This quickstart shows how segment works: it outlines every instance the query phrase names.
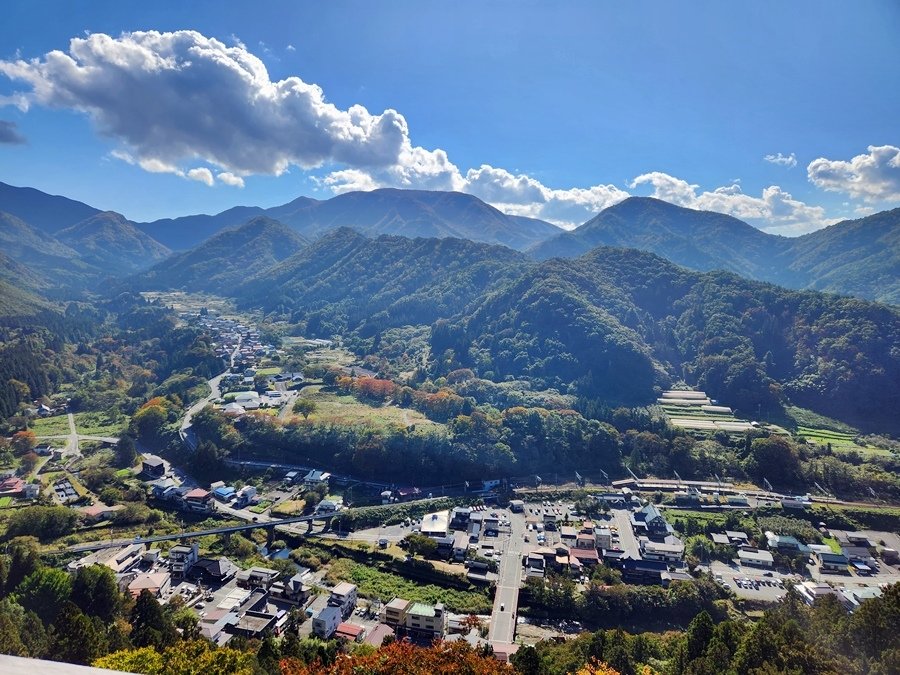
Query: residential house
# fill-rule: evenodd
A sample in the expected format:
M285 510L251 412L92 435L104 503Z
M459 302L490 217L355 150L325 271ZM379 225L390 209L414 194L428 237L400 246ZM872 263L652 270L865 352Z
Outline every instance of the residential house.
M579 533L576 537L575 547L579 549L585 549L594 550L597 548L594 534L584 533Z
M315 510L317 514L332 514L337 512L339 507L338 503L336 501L328 499L322 499L316 506Z
M94 524L106 520L112 520L118 512L124 510L125 506L121 504L111 506L101 503L90 506L81 508L77 510L82 520L87 524Z
M599 557L596 548L571 547L569 550L569 564L570 568L574 568L591 567L596 566L599 562Z
M678 563L683 559L684 553L684 546L682 542L676 538L671 538L671 541L659 542L641 538L639 543L642 557L646 560L662 561L668 563Z
M162 459L158 457L145 457L142 461L142 473L146 476L152 478L158 478L163 476L166 472L165 465Z
M26 484L23 479L15 476L11 476L0 481L0 497L20 497L24 491Z
M611 530L607 527L596 527L594 531L595 543L595 547L602 550L611 549L612 547L612 535Z
M213 496L218 500L226 503L232 500L236 493L235 487L224 485L223 486L217 487L213 489Z
M807 546L796 538L792 536L784 535L776 535L768 530L765 534L767 538L767 544L769 549L778 551L789 555L798 554L808 554L809 550Z
M400 598L394 598L382 608L379 619L383 623L395 628L404 624L406 619L406 614L413 602Z
M392 639L395 635L395 631L389 626L383 623L379 623L375 627L371 629L365 637L364 642L377 648L381 647L386 637L390 636Z
M285 482L289 485L293 485L297 483L299 479L299 471L293 470L288 472L285 476Z
M208 582L225 583L234 577L240 569L226 557L219 557L217 558L199 558L192 567L191 571L191 575L198 579Z
M241 636L250 639L256 639L264 637L268 634L275 633L275 626L281 612L271 612L264 610L249 610L238 617L238 621L229 628L229 631L235 635Z
M189 574L193 566L199 560L198 546L197 542L190 545L177 545L170 549L168 557L171 572L177 578L183 578Z
M816 551L813 556L821 571L826 572L847 572L850 561L846 555L840 553Z
M257 488L251 485L245 485L236 493L235 508L243 508L257 501Z
M236 575L237 585L243 588L258 588L269 589L275 581L279 575L278 571L273 569L254 566L247 570L239 571Z
M560 543L565 546L570 547L575 545L577 537L577 530L571 526L563 526L559 529L560 535Z
M347 582L343 582L338 584L333 588L327 603L331 606L337 607L341 610L342 618L346 618L351 614L357 603L357 586Z
M403 633L415 641L430 644L433 640L443 638L446 632L447 622L447 615L443 605L439 603L433 606L422 603L413 603L411 607L407 610Z
M270 592L273 598L285 601L293 604L304 605L309 598L312 588L303 582L306 575L300 572L298 572L288 579L274 582L270 588Z
M141 561L144 550L144 544L134 543L120 547L104 549L94 552L78 560L70 562L67 566L67 570L71 573L75 573L79 568L97 564L103 565L109 568L118 575L125 573L137 566Z
M672 532L672 528L666 521L658 507L653 504L648 504L642 508L631 516L632 526L636 531L645 533L649 536L665 536Z
M344 640L348 642L353 642L357 643L362 641L365 635L365 627L346 622L342 622L338 626L332 636L336 639Z
M469 543L469 537L466 532L454 531L452 554L453 559L458 562L465 560L468 551Z
M748 566L770 569L774 566L774 560L771 552L749 547L744 547L738 550L738 557L741 564Z
M309 488L315 488L323 485L327 487L331 477L330 473L319 470L311 470L303 477L303 486Z
M339 608L334 606L329 605L324 608L313 618L312 627L313 634L323 639L330 639L333 635L342 621L343 617Z
M212 494L207 490L200 488L195 488L185 492L182 496L183 509L193 512L206 513L213 510Z
M623 581L627 583L649 585L656 584L660 584L662 580L661 575L669 570L666 562L651 560L637 560L626 556L621 562L621 568Z
M794 586L794 588L808 605L812 605L817 599L830 595L835 596L845 608L850 604L845 596L839 593L828 584L810 581L805 581Z
M745 546L749 545L749 537L745 532L737 531L732 531L726 530L725 533L730 543L735 546Z
M156 598L162 598L169 591L171 584L171 575L167 572L157 572L153 573L146 573L137 575L134 580L128 584L128 592L135 598L141 594L145 590L149 592Z

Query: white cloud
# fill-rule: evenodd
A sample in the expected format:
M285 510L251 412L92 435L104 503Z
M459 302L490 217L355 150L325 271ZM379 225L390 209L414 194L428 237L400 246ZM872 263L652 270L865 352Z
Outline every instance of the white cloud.
M394 166L410 146L405 118L392 109L374 116L359 104L343 111L326 100L321 88L295 77L272 82L263 62L238 41L233 47L193 31L164 32L126 33L116 38L100 33L70 40L68 52L53 51L35 60L0 61L0 72L15 81L25 82L31 90L16 93L29 104L78 110L89 114L102 134L118 139L132 156L174 167L199 159L236 174L257 173L279 175L292 163L308 169L330 162L373 168Z
M654 187L652 196L689 208L724 213L747 221L766 231L797 235L821 228L836 221L827 217L823 207L809 205L795 198L780 187L774 185L764 188L760 196L756 197L744 193L738 184L718 187L710 191L698 192L698 186L662 172L652 172L636 177L629 186L633 188L646 184Z
M99 132L120 145L111 155L151 172L171 174L210 185L218 182L242 188L244 177L257 174L282 175L293 165L307 171L320 170L313 180L335 193L389 187L467 191L508 212L545 219L567 228L581 224L599 211L630 196L628 190L609 184L563 189L549 187L534 177L487 165L462 171L441 148L427 149L413 144L406 118L392 108L375 115L360 104L343 109L328 101L320 87L295 76L273 81L264 63L234 35L228 44L193 31L161 32L147 31L119 35L91 34L71 40L67 51L52 51L39 58L0 60L0 73L25 87L0 98L0 105L15 105L26 111L31 104L78 111L90 116ZM695 208L707 208L780 227L809 228L826 222L822 209L802 203L777 186L767 187L759 198L744 194L737 183L701 193L698 186L659 171L638 176L631 185L652 184L655 196ZM875 186L860 157L850 162L832 162L829 171L812 172L814 163L810 165L810 178L828 189L838 189L836 176L850 166ZM797 158L778 154L765 159L787 166ZM884 176L894 164L879 161Z
M827 191L840 192L869 201L900 201L900 148L889 145L867 147L868 153L855 156L849 161L820 158L813 160L807 167L808 178L814 185Z
M245 185L243 178L230 172L221 172L217 174L218 180L224 184L234 187L243 188Z
M783 155L780 151L776 154L769 154L764 156L764 160L770 163L787 167L792 168L797 165L797 160L794 152L789 155Z
M297 51L296 50L295 46L292 44L288 44L286 47L286 51L293 52Z
M189 179L204 183L208 186L213 186L214 182L214 178L210 169L203 167L197 167L199 168L194 168L187 171L186 176Z

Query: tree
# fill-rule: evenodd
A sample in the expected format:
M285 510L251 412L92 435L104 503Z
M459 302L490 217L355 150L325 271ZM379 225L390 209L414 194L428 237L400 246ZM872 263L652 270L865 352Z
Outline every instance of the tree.
M510 662L520 675L541 675L541 662L540 657L536 649L530 645L524 645L517 650L510 658Z
M173 625L158 602L149 591L144 590L138 597L131 614L130 622L132 627L131 638L133 644L137 647L151 646L157 649L162 649L174 643L178 637Z
M12 437L11 444L12 448L16 455L20 455L20 456L32 451L37 446L37 438L34 432L30 430L24 430L15 433Z
M23 580L16 592L17 599L24 609L35 612L46 625L53 622L64 603L68 601L72 592L72 581L70 576L65 572L59 569L48 567L43 567L38 569Z
M126 433L120 437L115 449L115 457L116 465L125 468L133 466L137 456L136 446L133 437Z
M689 625L686 633L687 651L687 658L692 661L702 656L705 652L713 635L714 625L710 616L706 611L702 611L693 619Z
M106 650L106 644L101 626L93 621L83 613L72 602L66 602L61 608L54 624L55 630L51 650L54 660L80 664L89 664L103 654Z
M419 533L411 533L404 538L407 545L407 549L411 555L421 555L424 557L433 556L437 551L437 542L426 536Z
M10 560L6 581L6 593L15 590L22 580L40 567L40 546L38 540L32 536L20 536L11 540L7 546Z
M300 414L306 419L313 413L316 411L317 407L316 403L310 399L302 398L296 401L293 407L293 412Z
M107 623L112 622L118 614L123 599L118 587L114 573L107 567L100 565L93 565L80 568L73 579L71 601L89 616L96 617Z
M16 510L8 519L7 536L33 536L43 541L49 541L72 532L77 522L77 516L74 511L65 507L57 506L32 506L28 508Z

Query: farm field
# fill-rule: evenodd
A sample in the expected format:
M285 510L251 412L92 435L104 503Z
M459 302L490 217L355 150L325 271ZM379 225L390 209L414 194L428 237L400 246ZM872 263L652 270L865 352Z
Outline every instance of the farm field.
M365 424L382 427L399 425L406 426L413 425L435 427L441 425L428 419L421 413L416 410L387 405L378 407L359 402L353 395L336 394L319 384L304 388L302 397L314 401L317 407L316 411L309 416L310 421L327 422L344 425Z
M44 418L36 418L31 424L31 428L37 436L46 436L69 435L69 428L67 415L63 414Z
M671 390L662 393L662 397L658 399L658 404L674 426L689 430L702 431L710 431L743 432L751 429L752 425L748 422L737 419L730 408L715 404L708 398L705 392L695 391Z
M115 436L128 426L129 420L128 416L124 415L113 417L105 413L97 412L84 412L75 414L75 422L78 435L99 436Z
M818 445L830 445L836 453L853 451L871 455L892 456L888 450L869 445L860 445L855 442L856 434L836 431L826 429L797 426L796 435Z

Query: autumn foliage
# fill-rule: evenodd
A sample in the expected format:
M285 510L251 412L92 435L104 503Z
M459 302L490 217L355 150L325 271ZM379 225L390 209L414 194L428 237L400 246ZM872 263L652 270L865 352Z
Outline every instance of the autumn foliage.
M437 643L431 648L418 647L405 642L395 642L368 655L354 656L348 655L340 656L332 666L325 667L317 663L306 665L294 659L281 660L282 675L490 675L511 674L516 672L509 666L489 656L482 656L466 643Z

